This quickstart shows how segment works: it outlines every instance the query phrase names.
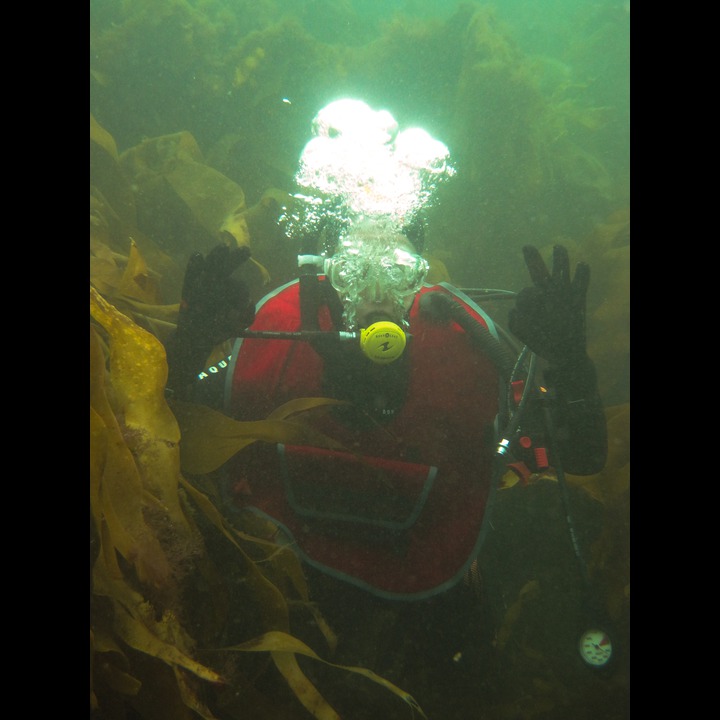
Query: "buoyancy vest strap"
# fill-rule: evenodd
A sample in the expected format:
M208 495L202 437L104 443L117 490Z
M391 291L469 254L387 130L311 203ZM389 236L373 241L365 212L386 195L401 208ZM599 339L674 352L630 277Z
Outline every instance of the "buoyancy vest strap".
M325 281L319 283L324 302L328 307L333 324L337 328L343 327L343 305L338 295L335 291L330 282L326 279Z
M322 257L316 254L316 238L309 234L303 238L298 259L300 294L301 330L319 330L318 312L320 304L320 292L318 276L322 262Z
M318 314L318 310L320 302L320 292L319 285L315 268L311 266L309 271L302 270L299 277L300 291L301 329L306 330L319 330Z

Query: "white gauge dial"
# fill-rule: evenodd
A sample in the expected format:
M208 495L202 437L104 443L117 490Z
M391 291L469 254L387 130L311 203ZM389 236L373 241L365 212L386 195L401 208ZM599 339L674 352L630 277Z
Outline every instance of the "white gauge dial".
M612 644L610 638L604 631L596 629L591 629L583 633L579 641L579 651L581 656L585 662L592 666L599 667L606 665L610 660L612 653Z

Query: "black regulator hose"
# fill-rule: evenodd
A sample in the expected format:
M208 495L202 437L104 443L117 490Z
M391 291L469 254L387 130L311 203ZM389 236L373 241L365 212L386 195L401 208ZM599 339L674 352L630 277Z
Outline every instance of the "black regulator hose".
M447 324L453 320L464 329L473 343L490 357L504 381L509 382L515 365L515 359L505 347L491 334L489 330L452 297L444 292L428 292L421 296L419 310L431 322L439 324Z

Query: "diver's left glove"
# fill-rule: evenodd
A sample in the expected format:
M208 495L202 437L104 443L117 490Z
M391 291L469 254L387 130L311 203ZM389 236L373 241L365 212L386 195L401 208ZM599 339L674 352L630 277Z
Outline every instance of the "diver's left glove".
M243 281L233 275L234 271L249 259L251 254L248 247L232 247L223 243L213 248L205 257L200 253L193 254L188 261L184 279L177 328L166 344L168 367L167 388L175 394L182 394L201 370L213 348L228 339L236 336L238 332L252 324L255 314L254 304L250 300L248 288Z
M586 298L590 276L590 267L584 262L577 263L574 278L570 274L569 258L566 248L557 244L553 250L553 260L552 273L549 272L538 250L532 246L525 246L522 251L534 286L524 288L517 296L515 308L510 310L508 321L510 331L539 356L545 359L552 365L559 367L571 366L586 359Z
M567 249L557 244L553 250L552 272L549 272L538 250L530 245L523 248L524 257L534 286L524 288L517 296L515 307L509 313L508 324L512 333L548 364L544 373L546 385L553 390L552 394L559 402L554 405L555 425L560 428L556 440L568 472L580 475L596 474L604 465L607 455L607 432L602 402L599 395L596 368L586 352L586 299L590 276L590 268L585 262L578 263L572 278Z

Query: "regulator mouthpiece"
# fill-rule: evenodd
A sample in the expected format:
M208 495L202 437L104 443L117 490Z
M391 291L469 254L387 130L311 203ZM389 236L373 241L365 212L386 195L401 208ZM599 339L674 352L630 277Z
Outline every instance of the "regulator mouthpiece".
M379 321L360 331L360 344L362 352L372 361L379 364L387 364L396 360L403 354L407 341L406 334L398 325L390 321Z

